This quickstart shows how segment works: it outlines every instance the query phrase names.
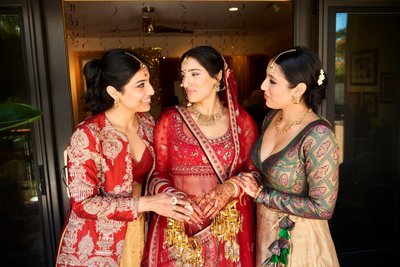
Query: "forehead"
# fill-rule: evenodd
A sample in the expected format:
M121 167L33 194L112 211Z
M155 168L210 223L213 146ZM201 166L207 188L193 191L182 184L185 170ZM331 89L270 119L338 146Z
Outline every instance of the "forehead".
M204 70L204 67L199 63L197 59L190 57L188 57L184 59L181 64L181 71L190 71L194 69L200 70Z
M145 67L140 68L132 77L130 81L130 82L134 82L142 80L148 80L150 78L150 74L148 70L147 66L143 66Z

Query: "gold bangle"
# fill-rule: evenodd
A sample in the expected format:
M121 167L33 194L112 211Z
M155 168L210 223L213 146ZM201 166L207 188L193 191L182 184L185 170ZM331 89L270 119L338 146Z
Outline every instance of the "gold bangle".
M225 183L229 184L232 188L234 193L233 193L232 197L235 198L239 195L239 189L237 183L233 181L230 179L231 180L227 180Z
M261 192L262 192L263 188L263 187L264 186L260 185L256 193L257 194L255 194L253 199L254 199L255 202L256 200Z

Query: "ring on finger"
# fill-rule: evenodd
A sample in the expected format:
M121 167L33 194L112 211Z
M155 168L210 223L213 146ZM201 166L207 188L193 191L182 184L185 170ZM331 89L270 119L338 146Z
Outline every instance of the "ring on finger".
M170 200L172 205L175 206L177 203L178 202L177 197L173 196L170 198Z

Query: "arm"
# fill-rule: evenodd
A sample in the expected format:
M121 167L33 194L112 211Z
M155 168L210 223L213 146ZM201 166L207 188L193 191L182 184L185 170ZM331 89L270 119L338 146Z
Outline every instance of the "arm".
M305 139L301 147L305 157L305 174L307 178L308 188L308 195L304 197L285 193L270 188L264 187L256 199L256 201L272 208L280 210L286 213L306 218L321 219L331 219L337 199L339 180L338 181L339 163L339 149L333 133L327 126L316 126Z
M169 153L169 147L170 145L168 132L171 130L171 116L169 116L170 112L166 112L166 113L162 115L156 125L154 132L154 147L156 159L155 169L150 179L149 192L153 195L159 193L166 192L170 192L177 193L178 191L173 187L171 179L169 173L170 168L169 164L170 160Z
M98 148L98 141L94 136L92 131L87 126L83 125L76 130L72 136L68 148L68 172L69 188L71 199L72 210L81 218L90 219L108 218L108 219L124 221L131 221L137 218L138 198L130 197L123 197L105 196L100 193L100 179L105 176L101 173L102 167L102 158L99 153Z
M156 159L155 169L149 181L149 190L150 194L155 196L162 193L172 193L182 198L180 199L186 203L189 203L184 206L191 206L189 209L190 213L184 213L187 215L191 215L191 220L201 224L202 213L197 204L192 199L188 199L185 193L177 190L173 185L169 174L170 172L170 163L169 146L171 145L169 133L173 127L170 114L168 111L161 115L154 131L154 147ZM166 216L161 210L156 210L154 211L161 215Z

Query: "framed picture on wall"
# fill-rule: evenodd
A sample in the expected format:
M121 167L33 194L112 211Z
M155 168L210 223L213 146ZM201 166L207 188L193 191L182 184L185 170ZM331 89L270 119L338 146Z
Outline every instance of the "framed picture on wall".
M362 98L362 104L366 111L368 115L373 116L377 116L378 112L378 108L379 102L378 93L376 92L364 92Z
M381 75L380 89L381 95L381 102L384 102L391 103L395 101L396 93L396 74L393 72L382 72Z
M348 92L346 101L348 105L351 110L356 110L360 108L361 106L361 92Z
M350 54L350 81L351 85L376 85L377 81L377 71L378 49L372 49L370 50L360 51L354 52Z

